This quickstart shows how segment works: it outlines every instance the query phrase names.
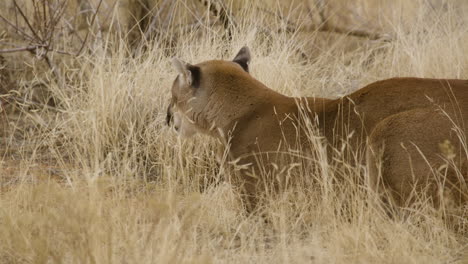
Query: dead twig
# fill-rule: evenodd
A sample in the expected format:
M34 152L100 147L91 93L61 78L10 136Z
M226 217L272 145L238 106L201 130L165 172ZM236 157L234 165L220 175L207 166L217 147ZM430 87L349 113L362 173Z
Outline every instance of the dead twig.
M11 53L23 51L28 51L33 53L36 54L36 51L34 50L41 48L45 48L45 47L37 45L33 46L31 46L15 48L7 49L0 49L0 53ZM72 55L75 55L65 51L54 49L49 49L46 51L53 52L65 55L74 56Z
M16 96L15 96L10 93L8 93L0 96L0 100L1 106L8 104L15 105L19 105L23 107L28 107L32 106L41 107L58 112L62 111L59 108L55 107L45 104L32 101Z
M91 20L89 27L84 39L80 48L76 54L76 56L80 55L84 47L85 46L88 39L89 33L90 33L90 29L93 25L100 8L103 0L100 0Z
M12 46L15 48L0 49L0 53L12 53L16 52L27 51L31 52L35 49L41 48L43 49L47 47L39 45L22 46L11 43L4 42L0 41L0 44ZM57 49L50 49L47 51L51 52L66 55L73 56L75 55L69 52Z
M42 42L42 38L36 33L36 31L31 25L28 18L26 16L23 12L22 10L17 3L16 0L13 0L13 2L15 6L16 9L14 10L18 11L21 16L25 22L32 33L34 37L35 40L40 40L38 41Z
M33 41L34 39L34 38L22 30L21 29L21 28L16 25L12 23L8 20L5 18L0 14L0 19L2 20L18 32L19 32L19 35L28 40Z
M23 51L30 51L30 52L39 47L37 46L29 46L27 47L14 48L8 49L4 49L0 50L0 53L11 53Z

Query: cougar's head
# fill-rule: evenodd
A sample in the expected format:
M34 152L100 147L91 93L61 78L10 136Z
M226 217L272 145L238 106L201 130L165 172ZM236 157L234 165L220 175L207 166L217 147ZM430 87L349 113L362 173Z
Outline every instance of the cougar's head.
M248 67L250 60L250 53L248 47L243 47L235 57L233 61L222 61L218 60L208 61L194 65L187 63L175 58L172 60L174 68L177 70L178 75L173 83L171 91L171 97L167 111L166 121L168 125L173 127L178 134L183 137L189 137L198 132L209 134L213 127L213 115L215 108L219 107L217 100L213 94L218 94L229 85L227 78L232 78L232 74L239 72L248 72ZM222 76L224 74L229 77Z

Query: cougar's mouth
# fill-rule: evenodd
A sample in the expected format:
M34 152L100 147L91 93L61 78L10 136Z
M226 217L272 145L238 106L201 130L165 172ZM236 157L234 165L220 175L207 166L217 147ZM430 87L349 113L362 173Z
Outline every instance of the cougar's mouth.
M173 122L173 116L171 110L172 104L169 104L168 108L167 109L166 119L166 123L168 126L172 126L171 125Z
M177 132L179 132L180 124L181 126L179 119L175 117L174 113L172 111L173 103L169 104L168 109L167 107L166 122L167 126L171 127Z

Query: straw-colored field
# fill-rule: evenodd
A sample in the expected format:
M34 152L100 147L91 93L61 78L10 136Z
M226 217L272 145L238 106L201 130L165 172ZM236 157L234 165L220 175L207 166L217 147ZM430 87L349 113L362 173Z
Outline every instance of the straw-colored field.
M323 162L320 169L295 176L313 180L315 184L267 198L260 214L247 215L239 200L238 193L224 180L230 173L229 168L216 163L214 141L202 135L183 141L164 124L171 84L177 75L170 62L173 56L195 63L210 59L232 59L241 46L248 45L252 53L251 74L271 88L288 95L334 97L346 94L374 81L397 76L408 76L468 79L468 1L382 0L326 1L324 16L330 24L350 32L362 31L380 34L380 38L354 36L318 30L320 15L313 1L237 1L231 6L235 20L230 41L220 21L198 2L178 0L164 6L157 34L142 48L144 41L128 44L123 38L125 26L109 35L104 26L121 18L120 13L135 2L128 0L106 16L98 16L101 31L92 33L79 57L49 52L54 71L42 59L27 52L1 53L2 109L0 113L1 154L0 167L0 263L468 263L468 209L460 209L455 217L445 217L449 212L420 202L389 217L385 211L368 205L369 194L359 179L366 176L364 166ZM4 43L25 43L1 20L0 49L12 48ZM56 43L63 50L77 50L81 45L57 33ZM14 20L11 6L0 6L0 13ZM156 1L151 14L168 1ZM113 10L109 0L102 10Z

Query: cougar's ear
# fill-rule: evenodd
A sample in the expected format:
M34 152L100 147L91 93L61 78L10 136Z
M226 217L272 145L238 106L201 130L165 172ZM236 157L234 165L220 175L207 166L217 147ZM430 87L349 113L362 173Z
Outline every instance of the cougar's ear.
M195 87L193 88L198 88L200 84L201 72L199 67L197 66L192 65L182 61L176 58L172 58L172 63L174 67L182 78L183 81L190 86Z
M243 46L245 47L242 47L233 60L233 62L237 63L247 72L249 72L249 65L251 58L251 56L249 48L247 46Z

